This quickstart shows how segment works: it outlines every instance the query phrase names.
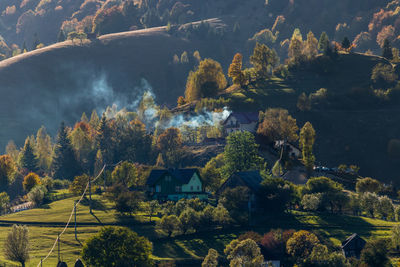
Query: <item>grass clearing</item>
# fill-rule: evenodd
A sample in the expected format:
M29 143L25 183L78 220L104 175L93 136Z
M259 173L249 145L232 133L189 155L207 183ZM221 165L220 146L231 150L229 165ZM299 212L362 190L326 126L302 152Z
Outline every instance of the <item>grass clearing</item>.
M78 237L80 242L75 240L73 221L61 239L62 258L70 267L80 255L81 247L85 240L99 231L103 224L129 225L132 230L150 239L153 243L153 258L157 260L164 259L189 262L199 262L208 252L208 248L213 248L222 253L226 245L241 234L251 230L262 234L274 229L279 228L301 230L299 229L311 230L334 245L338 245L351 234L356 233L367 240L378 237L389 237L391 229L396 223L375 219L362 217L322 213L321 214L295 211L284 215L258 218L255 225L248 227L235 227L227 229L218 229L185 235L180 235L169 238L161 235L155 228L155 223L159 218L153 218L151 224L145 213L137 213L133 219L120 218L113 208L111 203L105 200L100 195L94 195L94 216L89 213L89 209L86 200L78 208L77 216L78 220ZM54 202L45 207L21 212L0 217L0 250L2 250L5 238L12 224L16 222L28 224L30 233L31 259L26 266L35 266L40 262L40 258L45 256L52 246L58 234L63 229L63 225L68 219L76 197L72 197ZM57 247L46 263L45 266L55 266L57 262ZM7 262L2 254L0 262Z

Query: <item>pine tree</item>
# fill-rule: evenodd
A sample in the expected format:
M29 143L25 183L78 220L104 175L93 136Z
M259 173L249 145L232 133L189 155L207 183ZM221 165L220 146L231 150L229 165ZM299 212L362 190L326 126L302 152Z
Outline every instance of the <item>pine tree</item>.
M306 168L309 173L311 172L315 162L315 157L313 154L313 147L315 140L316 133L311 123L310 122L306 122L300 132L299 144L302 151L302 161Z
M350 48L351 44L349 39L347 38L349 37L344 37L344 38L341 44L342 48L346 49Z
M235 54L235 55L231 64L228 71L228 75L231 79L232 78L234 84L243 85L244 81L244 75L242 69L242 55L239 53Z
M382 56L387 59L392 61L393 57L392 47L389 40L385 38L382 52Z
M80 167L71 144L71 142L68 137L68 133L64 123L62 123L58 134L57 143L55 149L55 153L53 161L53 166L54 178L59 179L64 179L73 180L75 176L80 175Z
M250 62L254 67L257 74L258 78L263 79L269 78L271 70L279 63L279 59L275 50L271 49L267 46L266 45L257 43L254 49L253 54L250 58Z
M66 40L66 37L64 31L61 29L58 34L57 40L58 42L62 42Z
M20 166L30 172L37 172L38 168L38 160L34 153L34 149L32 144L30 138L27 138L24 145L22 152L21 150L20 159Z
M316 57L318 54L318 41L315 37L312 31L310 31L307 35L307 39L304 43L303 54L305 54L306 55L308 59L312 59Z
M103 114L102 118L100 122L97 138L97 140L98 146L101 152L103 157L103 161L108 164L112 163L114 159L113 150L112 130L109 126L107 122L106 116Z

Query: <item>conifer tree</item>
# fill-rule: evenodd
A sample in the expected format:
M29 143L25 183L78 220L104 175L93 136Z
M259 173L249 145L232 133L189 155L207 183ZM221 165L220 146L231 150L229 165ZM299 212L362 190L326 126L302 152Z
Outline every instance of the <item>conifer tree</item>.
M112 163L114 158L113 153L112 128L111 130L108 124L104 113L100 122L97 138L97 142L103 158L104 163L108 164Z
M382 56L387 59L392 61L393 57L392 47L389 40L385 38L382 50Z
M59 179L64 179L73 180L76 175L79 175L80 171L80 167L75 155L71 142L68 137L67 129L64 123L62 123L58 134L57 143L55 149L55 153L53 161L53 166L54 178Z
M326 32L322 32L321 36L320 37L318 45L318 49L324 53L325 54L327 54L327 51L330 49L329 38Z
M349 39L347 38L349 37L344 37L344 38L341 44L342 48L346 49L350 48L351 44Z
M232 78L234 84L243 85L244 81L244 77L242 69L242 54L239 53L235 54L235 55L231 64L228 71L228 75L231 79Z
M311 123L310 122L306 122L300 132L299 144L302 151L302 160L308 172L311 172L315 162L315 157L313 154L313 147L315 140L316 133Z
M24 145L22 152L21 150L20 159L20 166L30 172L36 172L38 169L38 160L36 156L35 155L33 146L31 142L30 138L27 138Z
M314 35L312 31L310 31L307 35L307 39L304 43L303 53L307 56L308 59L312 59L316 57L318 54L318 41Z

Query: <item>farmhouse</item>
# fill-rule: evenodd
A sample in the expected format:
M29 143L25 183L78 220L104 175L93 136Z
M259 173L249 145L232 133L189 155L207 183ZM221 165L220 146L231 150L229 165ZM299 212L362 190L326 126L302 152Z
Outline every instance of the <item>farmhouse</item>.
M152 170L146 182L147 190L150 196L154 198L162 201L167 200L177 201L180 199L187 198L185 199L198 198L204 200L208 198L208 194L204 192L203 183L200 175L198 169L191 168L193 169L162 169Z
M243 172L239 172L235 173L228 178L221 186L217 191L217 196L224 192L228 188L234 188L240 186L248 187L250 196L249 199L248 206L250 210L255 210L257 207L257 198L263 179L258 171L247 171Z
M366 243L366 241L359 236L359 235L355 233L349 237L344 241L342 243L342 249L343 253L346 258L352 258L350 257L360 258L361 252L363 249Z
M256 112L232 112L228 117L223 123L224 128L226 132L228 135L233 132L238 131L248 131L252 133L256 132L259 119L258 116L260 115Z
M301 150L296 145L289 142L286 142L282 140L277 140L279 141L275 141L274 145L275 149L277 149L281 150L282 148L286 151L289 156L290 157L296 159L300 157L301 155Z

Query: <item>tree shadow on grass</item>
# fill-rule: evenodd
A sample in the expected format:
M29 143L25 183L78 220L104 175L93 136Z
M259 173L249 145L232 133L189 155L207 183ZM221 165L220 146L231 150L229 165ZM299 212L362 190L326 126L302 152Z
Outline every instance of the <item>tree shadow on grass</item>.
M97 210L101 211L108 212L107 207L104 202L103 200L97 199L93 199L92 197L92 205L91 203L92 210ZM89 207L89 202L90 202L88 198L83 198L81 202L80 203L81 205Z

